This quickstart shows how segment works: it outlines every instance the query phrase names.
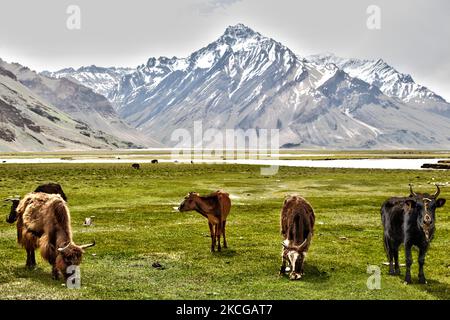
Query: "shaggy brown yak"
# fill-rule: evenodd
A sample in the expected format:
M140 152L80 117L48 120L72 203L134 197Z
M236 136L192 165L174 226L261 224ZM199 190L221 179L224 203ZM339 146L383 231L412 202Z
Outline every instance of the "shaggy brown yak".
M58 195L43 193L29 193L20 202L17 208L18 220L17 218L18 241L27 251L27 267L33 267L36 265L34 252L36 248L40 248L41 256L52 265L52 274L54 279L59 279L60 272L65 278L71 275L66 273L67 267L81 264L83 249L93 246L95 243L79 246L74 243L72 239L72 233L70 219L70 213L66 203L58 193Z
M186 196L184 200L180 205L178 209L181 212L194 210L196 211L208 219L211 239L211 252L215 251L216 240L218 245L218 251L221 251L220 236L223 235L223 244L224 248L227 248L226 233L226 222L231 206L231 202L228 193L219 190L207 196L201 196L195 192L191 192Z
M313 233L315 218L314 212L312 207L306 200L299 196L290 196L285 199L281 213L281 233L284 240L282 243L282 265L280 269L280 275L285 274L287 261L290 265L290 280L296 280L301 278L304 272L304 263L306 255L310 245Z

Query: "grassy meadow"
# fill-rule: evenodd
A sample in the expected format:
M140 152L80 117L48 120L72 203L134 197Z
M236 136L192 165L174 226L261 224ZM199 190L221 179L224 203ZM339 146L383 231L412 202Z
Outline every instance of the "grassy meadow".
M409 182L422 185L418 190L435 190L427 181L450 181L450 172L428 171L341 169L281 168L275 176L261 176L259 166L160 163L141 165L141 170L132 170L129 164L68 164L0 165L0 199L32 191L37 185L47 182L60 182L69 199L75 242L81 244L95 240L98 245L88 250L81 265L82 289L67 289L61 281L52 280L50 264L43 261L37 251L37 268L31 271L25 268L25 251L17 245L15 225L6 224L4 217L9 213L9 203L2 206L0 212L0 299L450 299L450 204L437 211L437 230L426 260L425 271L428 285L417 285L417 252L413 252L413 285L403 285L404 267L400 277L387 275L388 267L381 264L387 260L383 249L380 205L390 195L407 195ZM295 282L278 276L282 240L279 231L279 214L285 195L296 192L308 199L315 209L316 217L315 235L306 260L304 279ZM189 190L207 194L220 188L231 194L232 207L227 226L228 248L219 253L211 253L207 220L195 212L179 213L174 210ZM380 290L369 290L366 285L368 265L380 266L382 274ZM83 227L84 217L95 216L93 227ZM441 196L449 198L450 190L444 188ZM158 261L164 268L156 269L151 265ZM400 259L404 263L404 253L402 249Z

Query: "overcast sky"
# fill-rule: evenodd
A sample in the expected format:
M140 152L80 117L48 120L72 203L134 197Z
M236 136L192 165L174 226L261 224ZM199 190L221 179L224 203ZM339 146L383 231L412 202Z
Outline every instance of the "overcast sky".
M0 58L10 62L17 62L39 71L95 64L101 66L127 66L134 67L147 61L149 57L162 55L183 57L217 39L228 25L243 23L255 30L284 44L301 56L325 52L331 52L344 57L371 58L382 58L402 72L411 74L417 82L426 86L450 101L450 0L389 0L385 1L373 0L276 0L126 0L122 1L94 0L40 0L36 1L20 0L2 0L0 24ZM372 4L381 7L381 30L369 30L366 25L367 17L366 8ZM65 26L68 16L66 12L68 5L78 5L81 10L81 30L70 30Z

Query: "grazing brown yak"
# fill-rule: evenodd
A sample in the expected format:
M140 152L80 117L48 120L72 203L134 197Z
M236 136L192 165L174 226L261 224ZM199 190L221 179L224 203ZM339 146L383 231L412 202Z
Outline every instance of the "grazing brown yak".
M59 279L60 272L65 278L71 275L66 273L67 267L74 265L78 265L81 263L83 250L96 244L95 243L79 246L73 242L70 218L70 213L66 203L58 193L58 195L43 193L29 193L20 202L16 210L18 215L17 223L18 235L18 242L24 247L27 252L27 267L33 267L36 265L34 253L35 249L40 248L41 256L52 265L52 274L54 279Z
M178 209L181 212L194 210L196 211L208 219L211 238L211 252L215 251L216 240L217 242L218 251L221 251L220 236L223 235L223 244L224 248L227 248L226 233L226 222L231 206L231 201L228 193L227 193L220 190L206 196L201 196L195 192L191 192L186 196L184 200L180 205Z
M300 279L304 273L304 261L311 242L315 221L315 215L312 207L306 200L299 196L289 196L285 199L281 213L281 233L284 240L282 243L282 265L280 269L280 275L284 274L286 270L286 264L289 263L291 272L290 273L290 279L295 280Z

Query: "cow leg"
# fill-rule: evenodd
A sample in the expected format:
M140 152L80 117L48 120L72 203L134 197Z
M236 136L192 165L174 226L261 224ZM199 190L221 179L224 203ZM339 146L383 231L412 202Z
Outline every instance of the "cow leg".
M222 246L225 248L229 248L227 247L226 232L226 221L223 221L222 228L223 237L223 241L224 245Z
M30 268L34 268L36 265L35 256L35 252L34 248L28 248L26 249L27 255L26 267L32 269Z
M411 266L413 261L412 260L412 245L409 243L405 243L405 247L406 265L406 270L405 281L408 285L409 284L412 282L411 279Z
M385 237L384 242L385 240L385 245L386 253L389 259L389 275L393 275L395 274L394 270L394 266L393 262L394 258L394 252L392 246L393 248L393 242L389 240L389 239Z
M218 252L221 252L220 236L221 232L221 222L219 222L219 223L215 225L216 229L216 235L218 250Z
M394 275L400 275L399 257L399 246L398 244L394 244L393 253L394 257L395 267Z
M419 276L418 274L420 284L426 284L427 282L425 277L423 267L424 269L425 257L427 250L427 248L425 247L421 247L419 250L418 262L419 264Z
M215 250L215 237L213 225L209 222L208 225L209 225L211 240L211 252L214 252Z
M286 257L284 255L284 249L282 252L282 266L281 264L279 275L281 276L285 274L287 261Z

